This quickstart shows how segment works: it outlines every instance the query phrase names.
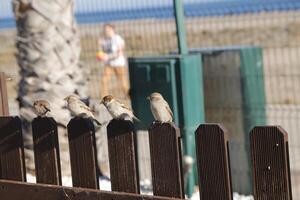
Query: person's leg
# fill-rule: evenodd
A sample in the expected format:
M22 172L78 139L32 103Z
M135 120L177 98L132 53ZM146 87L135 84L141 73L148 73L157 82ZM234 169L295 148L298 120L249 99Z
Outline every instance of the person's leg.
M127 67L114 67L114 70L117 78L123 91L126 96L127 96L129 91L129 87L127 71Z
M108 87L109 82L111 79L112 74L114 73L113 68L109 66L105 66L103 72L101 82L102 90L101 88L101 93L102 97L103 97L109 94Z

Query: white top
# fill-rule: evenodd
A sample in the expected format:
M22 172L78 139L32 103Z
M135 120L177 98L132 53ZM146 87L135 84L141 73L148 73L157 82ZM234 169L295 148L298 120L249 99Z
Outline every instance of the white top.
M101 46L103 51L111 57L104 63L107 65L114 67L125 67L126 65L126 59L123 53L124 52L118 53L119 50L124 48L125 44L124 40L123 39L120 35L116 34L111 38L104 38L101 42Z

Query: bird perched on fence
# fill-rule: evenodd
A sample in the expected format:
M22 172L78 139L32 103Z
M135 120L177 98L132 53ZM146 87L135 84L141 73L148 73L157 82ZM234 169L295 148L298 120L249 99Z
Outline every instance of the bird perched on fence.
M155 120L162 123L167 122L172 122L173 120L173 114L168 104L160 93L154 92L148 97L147 98L150 102L150 108Z
M72 115L80 117L89 118L93 120L96 124L98 126L102 126L102 124L97 120L96 120L94 115L93 114L94 111L83 102L82 102L78 96L74 95L70 95L64 98L64 99L67 103L67 107L70 111Z
M114 98L112 95L108 95L104 97L103 97L101 102L100 103L104 105L112 117L115 119L119 118L120 119L125 119L129 118L130 121L134 120L133 119L137 121L141 121L133 114L133 111L122 103Z
M34 100L33 106L35 110L35 112L38 116L42 117L46 117L49 112L51 112L50 103L48 101L44 100L36 100L35 102Z

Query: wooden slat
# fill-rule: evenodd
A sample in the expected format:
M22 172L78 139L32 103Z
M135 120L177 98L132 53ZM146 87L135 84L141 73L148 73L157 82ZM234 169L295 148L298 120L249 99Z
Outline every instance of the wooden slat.
M74 188L52 185L23 183L14 181L10 181L0 180L0 194L1 200L59 200L57 199L66 200L100 200L98 199L105 200L178 200L180 199L153 196L145 195L132 194L128 193L114 192L103 191L91 189L78 188Z
M52 118L44 117L38 117L33 120L32 125L33 138L34 148L35 166L36 170L36 181L39 183L51 184L58 185L62 185L59 148L58 138L57 125L56 121Z
M6 81L6 77L5 73L1 72L0 73L0 116L8 116L9 114L8 100L7 91Z
M71 167L73 186L78 187L92 188L94 189L99 188L99 184L97 170L97 161L95 136L95 132L93 124L90 120L85 118L75 117L69 122L68 127L68 133L70 152L70 157Z
M108 143L109 161L110 165L111 183L112 191L126 192L135 193L139 193L140 188L139 186L138 163L137 157L137 153L136 134L132 122L119 119L113 119L107 126Z
M21 120L17 117L0 117L0 150L1 176L0 178L5 179L11 180L26 181L25 161L24 156L23 138L22 135Z
M151 161L152 175L153 189L154 195L180 198L184 198L184 187L182 170L181 157L181 151L180 132L178 128L172 123L153 123L149 129L149 137L150 149Z
M291 183L290 178L289 160L288 145L288 135L281 127L275 126L266 126L262 127L256 127L252 130L250 134L251 150L252 166L254 183L254 196L256 200L288 200L292 199Z
M232 200L232 186L231 182L230 169L228 147L228 140L226 131L220 125L216 124L203 124L198 127L195 134L196 140L196 150L199 182L200 198L202 200L220 199L225 200Z

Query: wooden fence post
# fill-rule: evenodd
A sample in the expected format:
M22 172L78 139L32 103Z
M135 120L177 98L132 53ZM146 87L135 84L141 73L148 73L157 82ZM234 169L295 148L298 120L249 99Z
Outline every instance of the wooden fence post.
M232 200L232 188L230 170L229 156L228 147L228 140L226 131L218 124L203 124L198 127L195 134L196 140L196 150L198 171L200 195L200 199L203 200L219 199L226 200Z
M97 165L97 156L95 136L95 132L93 124L91 120L84 118L78 117L74 117L69 123L67 127L68 129L68 133L70 153L71 171L72 175L73 187L82 187L95 189L99 188L98 174Z
M135 134L133 123L127 120L117 119L113 119L107 126L108 143L109 161L110 165L111 183L112 191L126 192L133 193L139 193L140 191L138 166L137 151L136 132Z
M0 73L0 116L8 116L9 114L8 100L7 91L6 81L6 77L5 73L1 72Z
M0 117L0 159L1 167L0 178L3 179L22 181L26 181L26 172L25 167L24 150L22 132L21 124L21 120L17 117Z
M172 123L153 123L149 129L149 137L151 160L153 191L154 195L164 196L171 197L180 198L184 198L184 188L182 167L181 158L182 157L181 150L180 132L178 128Z
M262 127L256 127L250 132L251 152L254 190L254 198L257 200L292 200L292 195L290 173L289 163L288 142L288 135L281 127L277 126L264 126Z
M37 183L41 183L58 185L62 185L61 174L60 157L59 148L57 128L57 123L53 118L43 117L38 117L33 120L32 125L33 138L34 150L35 166L36 170L36 177Z

